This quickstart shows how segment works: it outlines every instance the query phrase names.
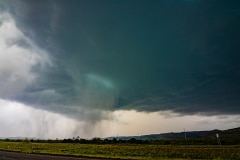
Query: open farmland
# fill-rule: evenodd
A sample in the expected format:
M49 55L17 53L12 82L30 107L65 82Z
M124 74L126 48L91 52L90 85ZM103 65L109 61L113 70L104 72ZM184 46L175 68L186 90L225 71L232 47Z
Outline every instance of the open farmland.
M235 160L240 159L240 145L217 146L211 145L212 146L202 145L169 145L147 144L80 144L58 143L43 143L21 142L0 142L0 150L9 151L13 151L27 153L36 153L45 154L64 155L79 156L94 157L111 158L132 159L174 159L172 158L181 159L230 159Z

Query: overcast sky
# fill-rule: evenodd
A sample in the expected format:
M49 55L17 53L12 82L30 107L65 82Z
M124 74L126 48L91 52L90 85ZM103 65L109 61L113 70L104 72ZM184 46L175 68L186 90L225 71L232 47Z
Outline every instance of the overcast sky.
M27 136L43 138L49 138L78 136L86 138L119 135L131 135L157 133L187 130L225 129L239 126L240 118L240 20L240 1L236 0L227 1L223 0L161 0L157 1L137 0L67 0L43 0L39 1L29 0L0 0L0 137L13 136Z

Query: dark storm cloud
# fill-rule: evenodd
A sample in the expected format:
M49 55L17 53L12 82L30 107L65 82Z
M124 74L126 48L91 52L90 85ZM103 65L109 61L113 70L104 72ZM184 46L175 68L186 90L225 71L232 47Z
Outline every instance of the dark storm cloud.
M11 1L12 12L20 29L40 46L49 51L50 55L55 66L43 69L36 66L32 70L40 75L38 79L33 85L27 87L24 93L18 96L18 100L27 103L39 105L51 110L59 112L75 112L78 108L66 106L86 106L92 110L96 108L117 110L122 109L132 109L149 112L169 110L184 114L192 114L196 113L207 114L240 114L240 66L239 62L240 40L240 3L236 1L188 1L184 0L158 1L79 1L75 0L65 1L32 1L24 0L20 2Z

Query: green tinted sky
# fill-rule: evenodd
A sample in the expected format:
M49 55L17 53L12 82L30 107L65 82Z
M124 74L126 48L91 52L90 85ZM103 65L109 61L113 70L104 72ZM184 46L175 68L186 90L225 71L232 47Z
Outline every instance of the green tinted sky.
M99 1L95 0L76 0L62 1L48 0L38 1L24 0L18 1L14 0L8 1L0 1L2 13L9 14L24 38L14 38L6 40L7 49L15 45L34 52L30 54L36 62L24 66L19 60L16 64L26 70L26 74L19 75L12 71L7 63L0 71L6 74L0 74L0 82L3 83L14 75L16 80L22 80L18 85L11 85L11 81L4 86L0 92L1 98L26 104L38 108L70 116L79 119L91 119L95 121L106 118L105 113L95 115L95 111L115 110L132 110L149 112L170 111L184 115L200 114L205 115L239 114L240 94L240 66L239 62L240 40L240 2L236 0L227 1L187 0L150 1L142 0L120 0L116 1L106 0ZM1 27L7 22L6 17L1 19ZM10 59L19 58L13 55ZM32 79L27 82L23 79ZM2 38L4 44L6 39ZM0 56L4 60L4 55Z

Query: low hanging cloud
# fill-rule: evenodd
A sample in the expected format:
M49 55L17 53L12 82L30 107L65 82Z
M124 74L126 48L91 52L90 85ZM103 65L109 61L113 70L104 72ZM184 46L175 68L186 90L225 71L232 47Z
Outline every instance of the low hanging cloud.
M5 5L5 13L1 13L0 66L1 98L18 101L33 107L64 114L73 118L95 122L111 118L108 111L121 110L134 110L147 112L172 111L183 115L196 114L212 115L225 114L239 114L240 95L239 76L240 67L238 61L240 48L238 44L240 35L238 31L240 27L238 2L198 1L185 1L187 0L169 2L165 1L157 2L120 2L116 5L113 1L108 3L98 2L93 3L74 0L67 2L59 0L33 2L27 0L17 1L11 1Z
M0 28L0 69L0 96L3 98L7 98L14 99L23 92L26 87L32 84L35 80L37 76L33 71L32 73L32 66L39 65L40 67L44 67L44 65L49 63L49 61L46 53L31 42L32 41L25 36L15 25L14 21L8 13L0 13L0 19L1 23Z
M58 68L59 66L53 62L48 52L40 48L30 39L19 30L10 14L6 13L1 13L0 16L1 23L0 30L0 78L0 97L12 101L18 101L30 105L34 107L64 114L70 117L83 120L96 122L102 119L108 119L109 117L107 110L111 109L115 102L116 96L115 90L111 83L100 76L88 74L82 76L82 80L79 82L74 81L71 76L66 73L65 74ZM69 79L65 80L66 75ZM69 83L68 80L72 80ZM68 95L64 92L68 92Z

